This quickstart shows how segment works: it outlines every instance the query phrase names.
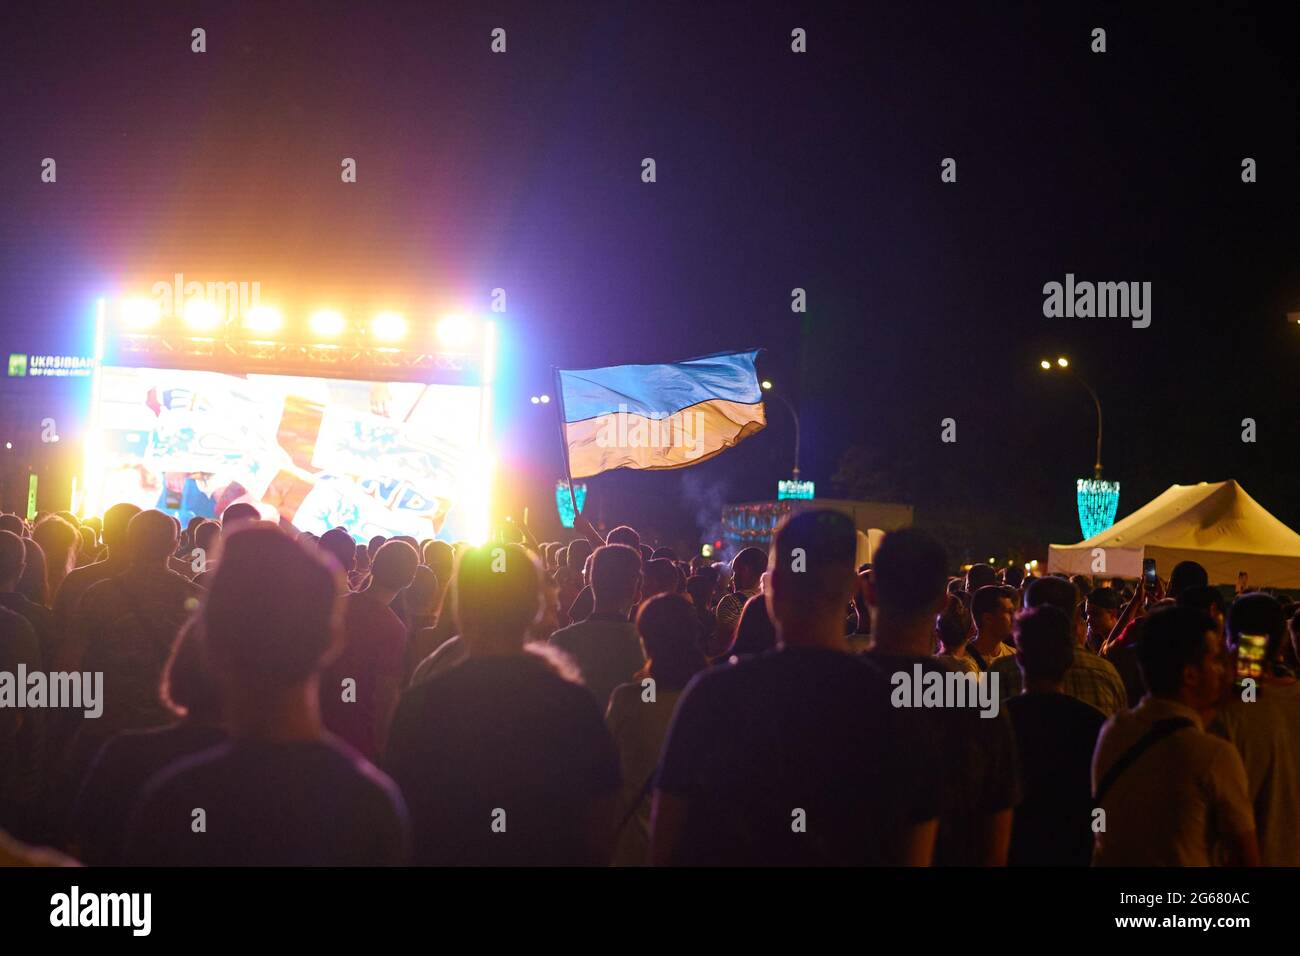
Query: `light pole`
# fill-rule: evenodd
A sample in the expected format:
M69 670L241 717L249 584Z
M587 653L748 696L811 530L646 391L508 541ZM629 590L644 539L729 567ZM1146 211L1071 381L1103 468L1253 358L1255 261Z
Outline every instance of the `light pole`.
M1045 371L1051 371L1055 368L1068 372L1087 392L1092 399L1095 407L1097 419L1096 452L1093 479L1078 479L1076 485L1077 505L1081 530L1086 540L1113 526L1117 509L1120 487L1119 482L1104 481L1102 461L1103 418L1100 400L1095 390L1075 371L1066 357L1060 356L1054 363L1046 359L1040 360L1040 367Z
M581 514L586 502L587 488L586 483L574 483L567 476L568 468L566 462L566 476L557 480L555 490L557 512L563 528L574 528L577 515ZM531 395L529 401L533 406L546 406L551 404L551 396L545 393ZM561 434L563 438L563 425L561 421Z
M791 403L782 395L773 391L773 383L769 380L763 380L760 387L771 396L779 400L789 411L793 419L795 435L794 463L792 478L797 482L800 476L799 461L800 451L800 434L798 414Z
M1045 370L1050 371L1053 367L1059 368L1067 372L1087 391L1094 403L1096 411L1097 421L1096 454L1094 469L1094 478L1100 479L1102 475L1102 457L1103 419L1101 403L1096 392L1073 368L1066 357L1058 357L1054 366L1051 362L1045 359L1040 362L1040 366Z

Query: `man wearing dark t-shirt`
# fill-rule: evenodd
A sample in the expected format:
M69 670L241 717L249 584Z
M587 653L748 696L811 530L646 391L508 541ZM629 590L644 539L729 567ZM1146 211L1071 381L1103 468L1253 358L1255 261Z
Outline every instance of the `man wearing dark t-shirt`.
M391 781L341 741L325 737L287 742L260 740L228 743L183 760L155 777L136 808L129 831L125 864L152 866L358 866L401 865L407 861L408 838L400 794ZM205 830L194 832L200 821Z
M466 659L404 693L392 725L384 767L402 788L412 815L416 865L606 865L612 848L613 804L620 782L618 757L594 699L583 687L563 679L542 656L524 648L527 631L541 612L542 580L536 562L517 545L472 548L462 554L454 580L458 629L467 649Z
M25 836L30 824L34 825L47 764L46 746L50 712L42 708L17 708L12 705L0 708L0 827ZM26 549L22 539L11 531L3 530L0 534L0 672L9 674L16 683L19 665L25 666L28 672L38 672L49 665L49 645L43 642L37 622L44 619L26 612L29 607L49 615L46 609L27 600L15 590L25 567ZM27 688L19 686L16 693L23 694Z
M778 531L773 544L768 603L781 640L777 650L701 673L687 686L671 724L654 788L650 858L657 865L880 865L929 863L936 833L938 751L925 741L907 740L901 712L890 705L890 683L849 651L842 619L857 582L854 570L856 538L852 520L833 511L807 511L790 518Z
M366 589L343 596L343 647L337 659L326 668L321 679L321 710L326 727L369 759L377 760L382 753L389 725L403 681L407 647L407 631L398 615L389 607L400 591L411 583L419 561L418 552L404 541L395 539L383 544L376 553ZM345 693L344 681L353 681Z
M80 655L84 649L77 626L76 613L82 597L92 586L105 579L124 573L129 567L127 531L130 522L141 510L138 506L127 503L117 503L108 508L104 515L103 536L107 554L103 559L75 569L67 575L54 598L53 609L55 637L59 644L59 651L50 668L57 670L74 670L80 667Z
M902 738L911 745L938 748L943 775L939 785L940 823L934 857L934 865L1004 865L1007 858L1013 810L1020 797L1013 730L1004 710L989 719L973 706L905 709L907 728ZM935 618L946 603L947 558L942 546L918 529L904 529L887 534L875 556L866 595L875 614L872 647L864 657L884 675L912 674L918 664L924 671L947 671L945 665L931 656ZM978 679L993 679L991 673Z
M173 520L161 511L143 511L130 520L127 535L128 568L123 573L98 581L87 590L79 602L75 621L85 649L80 661L81 669L104 672L104 715L96 721L83 723L83 730L101 740L116 731L162 725L172 718L160 702L157 691L165 662L185 620L197 608L202 589L167 567L167 561L176 545L177 534Z
M46 666L53 671L81 670L82 637L76 630L76 612L82 597L89 588L100 581L124 572L128 568L127 545L127 528L131 519L141 511L138 506L126 503L117 503L108 508L103 518L103 537L107 553L102 560L72 570L64 580L53 600L53 648L45 656ZM63 753L69 740L81 724L80 714L70 711L51 714L47 746L52 757Z
M297 543L270 524L249 521L230 534L201 618L206 649L222 688L222 712L232 740L170 766L151 781L133 811L125 843L127 865L401 865L409 856L409 837L405 807L395 784L354 751L325 732L320 721L318 679L323 662L339 648L335 604L343 585L314 549Z
M65 817L92 758L110 735L126 730L163 726L173 718L158 696L161 673L180 629L197 607L201 589L166 566L177 542L177 526L171 517L158 510L145 510L132 517L126 530L126 570L92 584L77 603L72 639L64 649L69 668L103 674L102 715L88 720L73 712L67 719L75 728L71 743L55 750L59 758L54 785L56 817Z
M1015 814L1009 857L1010 865L1037 866L1088 866L1091 859L1093 839L1091 828L1092 801L1090 776L1092 756L1105 717L1097 709L1064 693L1064 678L1076 652L1070 620L1058 607L1045 605L1022 612L1014 626L1025 692L1009 700L1006 705L1014 727L1025 795Z
M44 773L45 711L40 708L24 708L0 706L0 830L6 829L24 836L33 823ZM35 633L26 618L0 607L0 672L6 672L16 683L19 667L24 666L29 672L42 670L42 658ZM26 686L17 686L16 694L26 693Z
M130 813L144 786L158 773L179 760L208 749L224 741L227 736L220 725L220 693L203 657L201 635L195 621L190 622L177 640L164 672L160 693L164 702L180 719L172 726L125 732L111 737L96 755L82 785L71 816L72 847L78 860L93 866L113 866L122 864L122 845Z
M570 656L578 666L584 683L593 695L602 715L606 712L610 695L614 688L632 679L644 664L645 659L635 627L629 620L629 612L637 603L641 589L642 569L640 554L628 545L602 545L593 553L591 576L595 605L594 611L585 619L555 632L549 642Z
M26 564L26 547L21 537L9 531L0 531L0 606L26 619L32 627L40 649L41 660L47 668L53 669L55 653L55 634L53 614L49 609L28 599L16 590Z

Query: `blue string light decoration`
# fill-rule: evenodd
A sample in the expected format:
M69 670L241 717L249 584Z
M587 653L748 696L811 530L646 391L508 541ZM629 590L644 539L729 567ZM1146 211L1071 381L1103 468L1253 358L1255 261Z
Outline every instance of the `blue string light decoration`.
M1108 481L1097 478L1077 480L1077 503L1080 525L1084 540L1089 539L1111 527L1115 521L1120 491L1120 483L1116 481Z
M573 528L576 517L573 506L573 501L570 496L568 485L564 478L556 481L556 501L558 514L563 528ZM585 483L577 483L573 487L579 514L585 507L587 492L587 487Z

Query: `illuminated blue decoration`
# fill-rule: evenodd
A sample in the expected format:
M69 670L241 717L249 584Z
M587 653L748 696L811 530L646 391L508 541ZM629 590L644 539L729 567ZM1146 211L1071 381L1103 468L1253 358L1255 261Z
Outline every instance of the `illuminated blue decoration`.
M573 506L573 500L570 495L568 483L563 479L556 481L556 499L557 509L563 528L574 528L576 517ZM587 487L585 483L578 483L573 486L573 496L576 500L579 514L584 510L587 493Z
M794 499L809 500L814 498L815 487L813 481L787 480L779 480L778 485L778 500Z
M1085 541L1111 527L1115 521L1120 491L1120 483L1094 478L1077 480L1077 504L1081 530Z

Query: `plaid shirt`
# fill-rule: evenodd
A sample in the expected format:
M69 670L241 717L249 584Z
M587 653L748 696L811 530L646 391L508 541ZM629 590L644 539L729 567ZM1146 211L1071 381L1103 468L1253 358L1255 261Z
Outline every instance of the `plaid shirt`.
M752 591L740 591L727 593L719 601L715 610L716 620L730 632L734 634L736 626L742 614L744 606L750 598L759 593L757 587Z
M1076 646L1073 663L1064 675L1063 692L1092 706L1108 717L1127 706L1127 696L1124 685L1114 665L1083 646ZM1017 655L1000 658L992 664L991 671L998 674L1000 696L1003 700L1019 695L1024 687Z

